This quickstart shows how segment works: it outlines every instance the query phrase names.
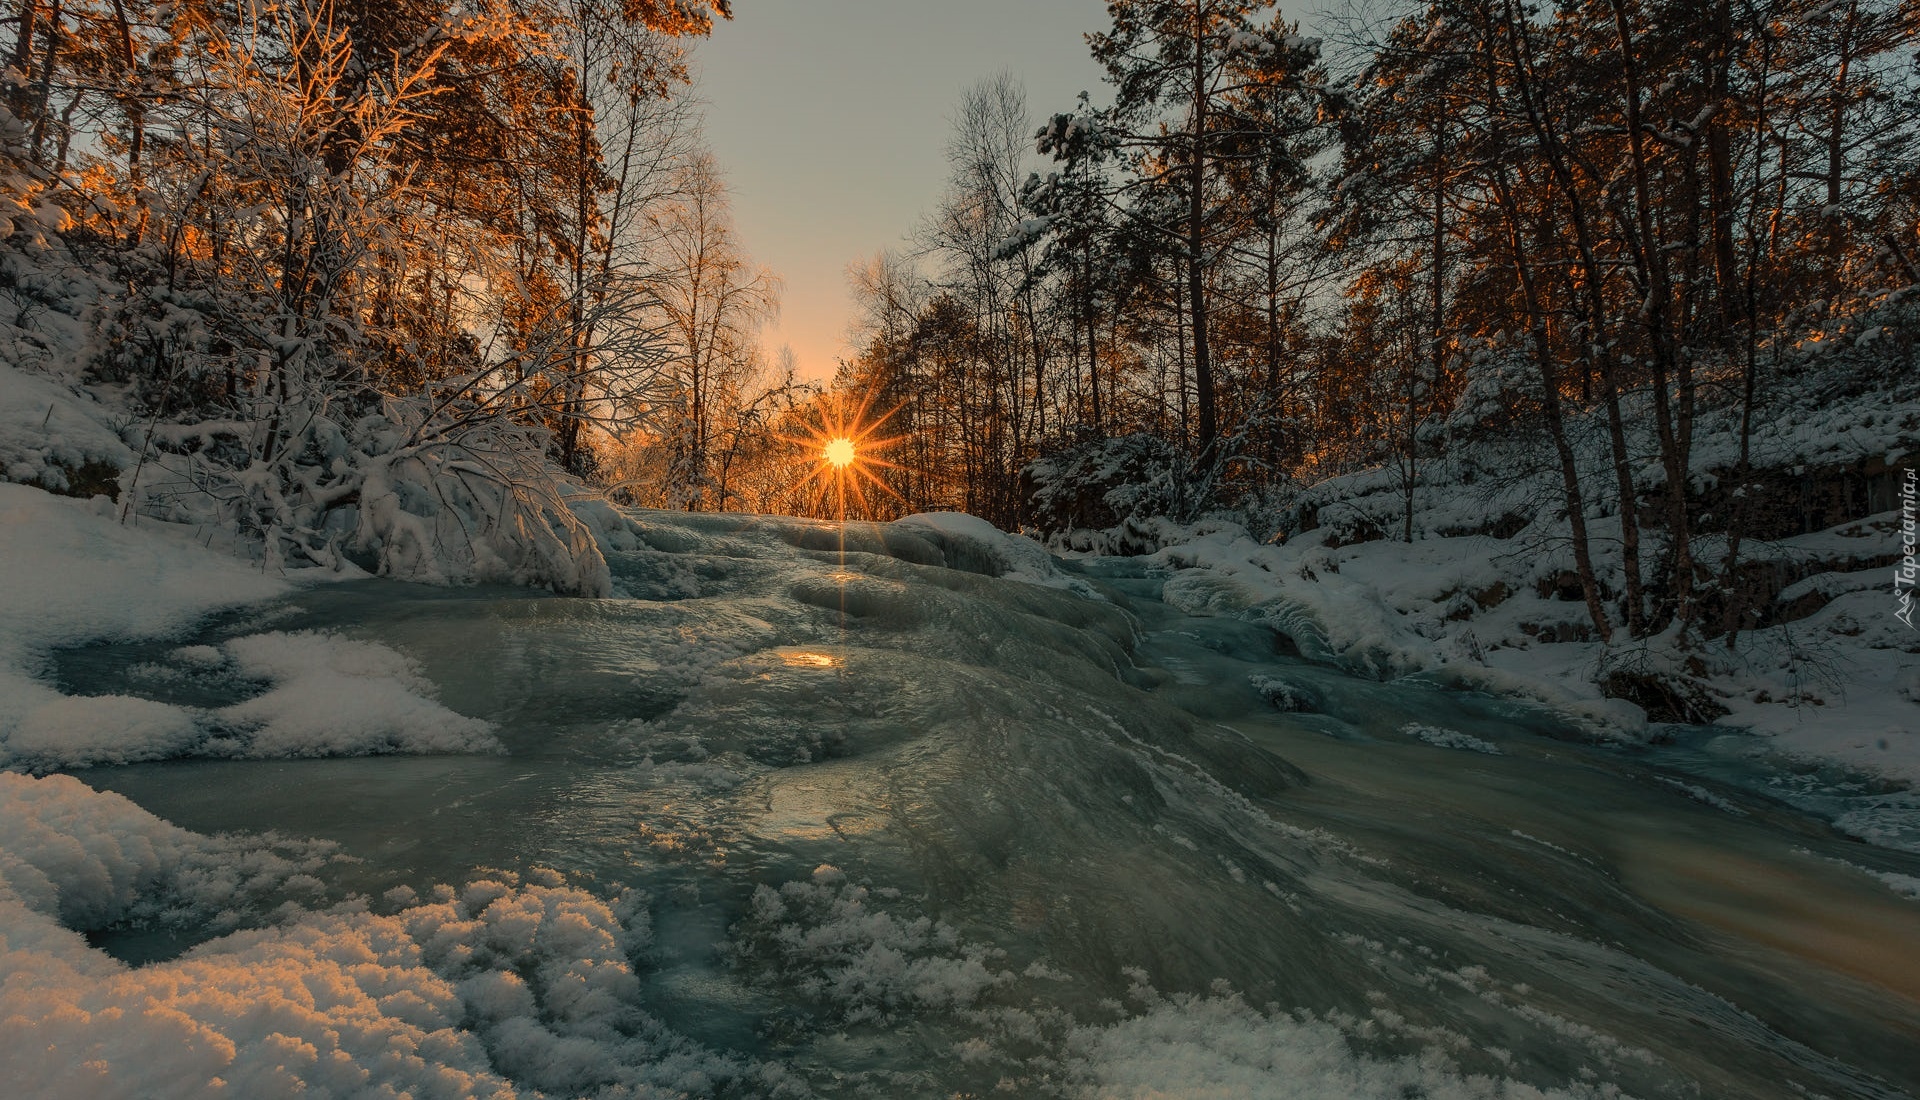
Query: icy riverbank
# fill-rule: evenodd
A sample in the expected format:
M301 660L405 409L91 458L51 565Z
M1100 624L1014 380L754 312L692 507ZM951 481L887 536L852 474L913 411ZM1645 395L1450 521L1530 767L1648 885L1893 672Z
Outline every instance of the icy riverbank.
M1861 961L1920 914L1899 889L1920 867L1897 853L1863 853L1762 797L1559 742L1537 712L1487 697L1370 680L1284 656L1262 625L1179 614L1135 561L1063 571L1027 541L952 515L872 527L761 517L595 512L617 599L562 599L523 589L444 589L368 579L274 578L198 545L191 528L118 524L95 504L0 486L8 524L0 562L63 582L4 598L22 728L39 732L12 767L93 764L73 777L0 775L0 1011L31 1096L249 1095L900 1096L1449 1097L1788 1095L1787 1086L1885 1094L1920 1072L1877 1036L1919 1021L1920 967ZM1729 860L1765 870L1733 894L1696 876ZM1783 952L1745 923L1757 920L1815 946ZM1673 1012L1702 1023L1673 1035Z
M1558 587L1569 563L1520 543L1481 535L1340 543L1326 528L1303 533L1280 545L1258 543L1233 524L1215 523L1161 531L1166 546L1147 560L1170 571L1166 600L1190 613L1235 615L1272 626L1293 638L1308 656L1381 678L1414 675L1445 683L1534 699L1579 718L1598 735L1643 740L1652 735L1645 707L1607 693L1608 678L1619 674L1696 691L1718 711L1714 725L1763 740L1768 750L1810 764L1836 764L1903 784L1920 783L1920 637L1893 615L1890 571L1830 569L1792 587L1783 598L1820 588L1817 609L1788 623L1743 632L1733 651L1712 640L1679 647L1671 635L1609 646L1590 639L1583 607ZM1899 515L1891 512L1771 546L1771 554L1843 563L1872 558L1893 543Z

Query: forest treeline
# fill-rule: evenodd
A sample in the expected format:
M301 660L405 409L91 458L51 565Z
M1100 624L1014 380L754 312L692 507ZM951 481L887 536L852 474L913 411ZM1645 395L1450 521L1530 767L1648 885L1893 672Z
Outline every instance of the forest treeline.
M9 360L76 358L91 382L123 387L144 424L129 428L140 454L125 507L177 518L218 519L265 540L270 559L326 563L361 551L406 574L438 575L436 559L464 559L453 575L486 575L501 555L521 561L507 572L573 586L566 563L585 545L550 471L602 478L632 447L667 456L647 488L662 504L703 504L723 393L759 368L758 325L778 307L778 279L752 263L732 230L721 173L701 144L687 45L732 13L723 0L24 0L10 8L0 107L0 176L5 176L0 281L19 342ZM497 534L511 546L475 550Z
M853 266L857 346L830 391L795 383L792 358L765 356L757 336L781 289L736 239L720 170L701 147L687 48L732 11L722 0L18 0L0 33L0 299L11 361L78 359L92 382L125 394L133 469L112 472L123 512L217 521L263 540L269 560L364 564L409 577L510 577L592 592L577 563L598 557L567 498L584 481L628 503L703 509L840 511L817 452L837 430L864 435L853 515L959 508L1011 528L1106 527L1130 515L1236 515L1263 534L1299 525L1309 487L1361 470L1385 472L1404 505L1359 535L1410 539L1433 470L1474 440L1524 441L1514 460L1551 488L1536 506L1565 517L1564 550L1598 635L1645 634L1702 618L1706 590L1737 575L1763 486L1748 446L1758 426L1778 427L1807 347L1883 336L1871 372L1913 374L1915 328L1903 292L1920 281L1920 83L1914 71L1920 0L1451 0L1383 5L1310 38L1271 4L1234 0L1115 0L1087 42L1108 79L1098 94L1036 112L1011 78L986 79L959 102L947 150L952 180L904 248Z
M1106 74L1108 99L1035 119L1012 79L987 79L963 98L949 144L952 181L905 254L883 254L852 272L864 314L863 345L841 380L894 412L890 480L904 509L960 508L1008 525L1099 527L1130 507L1188 519L1214 508L1271 520L1301 486L1361 468L1387 469L1405 492L1400 521L1366 536L1411 538L1423 469L1460 440L1519 434L1538 442L1583 598L1600 638L1700 619L1701 587L1739 568L1753 422L1793 348L1831 336L1920 281L1920 133L1914 50L1920 7L1910 0L1438 0L1307 37L1270 4L1235 0L1117 0L1088 43ZM1696 419L1709 406L1737 420L1733 452L1713 458L1734 504L1702 498ZM1913 372L1911 330L1889 362ZM1699 561L1705 522L1718 536L1712 561Z

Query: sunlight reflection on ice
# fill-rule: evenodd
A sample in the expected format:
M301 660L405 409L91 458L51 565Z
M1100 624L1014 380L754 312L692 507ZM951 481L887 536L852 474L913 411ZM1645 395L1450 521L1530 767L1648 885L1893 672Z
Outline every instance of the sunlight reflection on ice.
M861 768L828 766L812 776L826 782L773 780L766 789L764 809L744 823L760 837L790 842L845 840L879 831L885 823L853 792L871 781L871 774Z

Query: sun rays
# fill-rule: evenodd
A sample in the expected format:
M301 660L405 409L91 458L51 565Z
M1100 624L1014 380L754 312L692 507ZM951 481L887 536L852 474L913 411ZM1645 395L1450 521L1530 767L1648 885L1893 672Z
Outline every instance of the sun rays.
M899 468L880 456L900 439L879 434L895 410L874 415L872 393L855 402L846 395L830 394L816 407L813 422L803 425L803 435L784 439L800 449L810 463L795 486L814 505L842 520L852 515L866 516L871 510L871 503L883 496L901 500L900 494L881 477L879 470ZM869 488L876 491L870 499Z

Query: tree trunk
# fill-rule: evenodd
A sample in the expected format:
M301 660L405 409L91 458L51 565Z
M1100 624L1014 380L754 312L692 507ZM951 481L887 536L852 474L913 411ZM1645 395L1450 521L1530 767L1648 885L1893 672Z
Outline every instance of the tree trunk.
M1693 568L1689 509L1686 496L1690 471L1689 459L1694 395L1691 364L1676 354L1668 311L1673 296L1663 247L1653 222L1651 185L1640 101L1641 91L1635 45L1623 0L1610 0L1619 42L1634 198L1636 239L1632 251L1641 275L1654 371L1653 390L1655 425L1667 482L1665 497L1672 556L1673 617L1684 625L1691 624L1693 612ZM1677 392L1669 395L1669 378L1677 382Z
M1740 284L1733 230L1733 223L1738 200L1734 192L1731 128L1727 119L1733 108L1731 82L1734 46L1731 0L1714 0L1713 46L1709 63L1710 88L1713 112L1707 122L1706 138L1709 184L1709 201L1716 291L1723 341L1746 319L1745 295L1736 291Z
M1605 270L1598 257L1591 218L1572 171L1571 159L1553 122L1553 113L1535 97L1530 37L1510 6L1506 27L1517 62L1512 69L1532 128L1539 139L1551 174L1565 196L1586 289L1587 360L1597 366L1607 418L1608 434L1621 528L1624 597L1629 634L1643 634L1645 619L1637 493L1620 400L1622 386L1614 353L1607 347L1608 311L1605 296ZM1497 96L1491 70L1487 73L1489 96ZM1537 301L1537 289L1528 292Z
M22 118L30 120L30 149L34 163L41 163L47 128L53 78L62 36L61 23L63 16L63 0L53 0L49 10L39 75L36 79L28 114Z
M1858 21L1858 0L1849 0L1838 42L1838 63L1832 88L1826 139L1826 159L1825 182L1827 207L1822 213L1829 299L1838 297L1841 291L1841 269L1844 258L1843 212L1841 206L1845 159L1844 131L1846 103L1850 85L1851 67L1855 58Z
M17 119L31 131L35 123L32 112L31 71L35 47L35 38L39 23L39 0L20 0L15 40L9 61L9 67L16 75L14 84L9 91L8 106Z
M1197 466L1204 467L1211 464L1218 431L1215 403L1215 391L1209 344L1207 303L1205 289L1205 141L1208 118L1207 57L1205 0L1193 0L1193 46L1192 129L1190 147L1190 189L1188 219L1187 290L1193 337L1193 359L1199 423Z

